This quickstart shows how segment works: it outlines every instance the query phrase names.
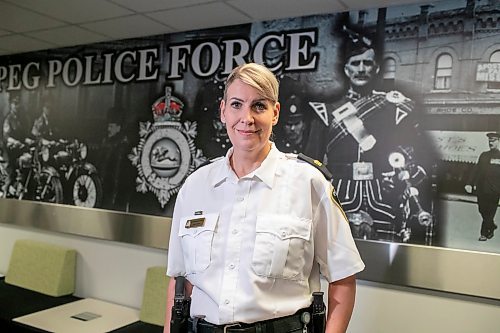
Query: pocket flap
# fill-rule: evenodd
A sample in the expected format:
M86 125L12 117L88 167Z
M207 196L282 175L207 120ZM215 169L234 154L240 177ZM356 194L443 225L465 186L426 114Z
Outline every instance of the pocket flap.
M195 237L199 234L203 232L208 231L214 232L216 227L219 216L219 213L210 213L212 214L196 215L182 217L180 221L179 236L183 236L188 235Z
M271 233L282 239L295 238L301 238L308 241L310 238L312 223L311 219L304 219L292 216L280 215L274 215L271 214L267 215L261 215L257 217L256 233Z

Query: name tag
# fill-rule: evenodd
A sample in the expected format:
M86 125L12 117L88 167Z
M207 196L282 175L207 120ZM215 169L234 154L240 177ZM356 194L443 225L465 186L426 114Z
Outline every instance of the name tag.
M196 228L203 227L205 223L205 219L204 217L200 217L200 218L191 219L186 222L185 228L187 229L192 228Z
M500 159L491 159L490 162L490 164L499 165L500 165Z

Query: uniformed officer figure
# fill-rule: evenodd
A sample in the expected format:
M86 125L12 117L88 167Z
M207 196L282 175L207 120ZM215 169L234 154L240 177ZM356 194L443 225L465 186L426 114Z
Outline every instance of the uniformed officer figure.
M487 134L489 146L490 150L482 153L479 158L477 164L474 168L472 173L465 188L468 193L472 193L475 187L477 198L478 208L482 218L479 241L485 241L494 237L494 230L498 228L494 222L494 218L497 210L500 197L500 132L492 132Z
M167 274L172 277L184 276L187 280L185 290L191 298L189 332L260 332L264 333L311 332L312 319L308 314L314 314L313 293L320 291L320 273L328 282L328 312L326 327L327 332L345 332L354 306L355 290L355 276L364 266L351 235L348 222L342 209L335 199L330 181L314 166L293 154L281 153L270 140L272 129L277 124L280 111L277 78L264 66L251 63L239 66L229 75L220 107L221 121L225 124L232 146L225 156L193 172L186 180L177 197L172 222L169 245ZM169 285L165 332L170 332L171 309L174 302L174 278ZM325 328L315 326L317 333Z
M310 136L305 149L306 154L323 162L334 175L334 184L339 198L344 208L354 223L376 224L376 232L367 237L394 241L409 241L410 227L413 232L411 242L426 242L426 226L416 222L411 226L404 221L411 219L404 216L420 216L417 205L407 205L404 192L417 194L420 190L420 197L429 196L430 189L423 181L428 171L423 162L426 156L430 160L433 156L431 148L418 131L419 126L414 111L415 102L398 91L381 91L377 85L379 68L373 42L365 36L346 29L346 34L344 72L348 87L344 96L334 103L315 101L309 103L314 112L315 116L311 123ZM405 206L411 208L411 213L405 213ZM366 232L355 236L361 238L366 237ZM427 209L431 205L427 203L423 208Z
M125 110L118 106L114 106L108 110L107 119L107 134L100 146L101 151L98 169L102 176L104 196L103 199L103 208L123 211L127 211L131 193L134 193L135 183L135 171L132 165L128 162L127 156L131 150L130 127L125 120Z
M7 151L8 169L8 180L4 188L7 192L9 185L13 183L16 176L16 169L20 169L20 165L23 165L31 159L29 153L25 152L25 139L28 137L27 132L27 122L22 112L20 104L20 95L16 93L10 93L9 100L9 112L3 122L3 141Z
M280 128L277 132L276 144L277 148L286 153L288 152L297 154L303 152L305 143L307 142L308 128L307 120L304 116L304 106L301 98L298 94L292 93L284 102L280 111L280 115L281 119L279 124Z
M49 140L54 136L54 132L53 127L51 123L51 116L53 104L51 99L48 97L44 97L42 101L42 109L39 117L36 118L33 124L31 131L31 135L36 138L41 138Z

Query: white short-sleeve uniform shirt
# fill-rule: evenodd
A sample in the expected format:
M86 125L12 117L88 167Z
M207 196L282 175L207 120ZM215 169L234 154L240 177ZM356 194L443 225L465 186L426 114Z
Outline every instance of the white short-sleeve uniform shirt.
M258 169L239 179L230 167L229 160L232 150L225 157L197 170L187 178L178 195L174 211L168 254L167 275L172 276L185 276L193 284L191 316L203 315L208 322L219 325L236 322L250 323L290 315L312 303L312 292L320 290L320 273L330 282L350 276L365 268L351 235L349 225L343 212L332 199L332 184L313 166L297 159L296 155L282 153L273 146L271 151Z

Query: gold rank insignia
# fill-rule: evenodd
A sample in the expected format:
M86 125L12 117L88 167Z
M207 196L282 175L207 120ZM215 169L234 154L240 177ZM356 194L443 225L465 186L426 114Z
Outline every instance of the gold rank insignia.
M301 153L297 154L297 159L308 163L312 165L322 172L325 177L329 180L333 179L332 178L332 175L325 165L323 163L316 159L314 159L305 155Z
M185 227L186 229L193 228L198 228L204 226L205 222L205 218L204 217L200 217L200 218L191 219L187 221Z

